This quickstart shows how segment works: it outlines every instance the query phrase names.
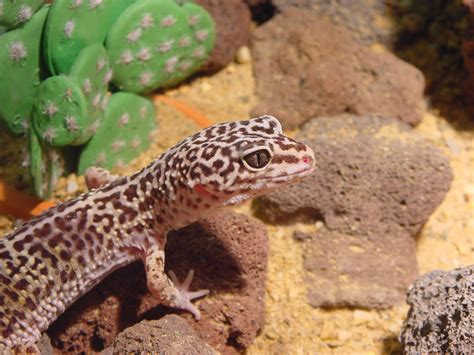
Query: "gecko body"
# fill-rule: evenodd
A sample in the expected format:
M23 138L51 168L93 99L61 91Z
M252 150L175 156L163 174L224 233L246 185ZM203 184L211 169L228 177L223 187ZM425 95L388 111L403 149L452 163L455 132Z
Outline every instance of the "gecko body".
M144 261L149 291L164 305L188 310L199 320L200 312L190 301L209 292L205 290L191 292L187 289L192 280L192 271L182 284L172 274L170 278L164 273L164 249L167 231L182 227L208 216L220 208L239 204L255 196L308 175L314 170L314 155L310 148L283 135L280 123L273 116L263 116L251 120L218 124L203 130L183 140L163 154L148 166L128 177L89 179L90 185L96 188L76 198L58 205L26 223L0 240L0 351L29 347L34 348L43 331L69 306L113 271L140 258Z

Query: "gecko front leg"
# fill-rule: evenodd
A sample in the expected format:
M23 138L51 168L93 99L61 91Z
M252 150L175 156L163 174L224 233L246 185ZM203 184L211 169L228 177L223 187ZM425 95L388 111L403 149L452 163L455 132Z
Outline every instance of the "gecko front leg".
M189 291L188 289L192 281L194 274L193 270L190 270L184 282L180 283L174 273L170 272L171 279L166 275L164 270L165 260L164 250L158 246L152 246L146 255L145 264L148 290L165 306L186 310L193 314L196 319L200 320L200 311L190 302L194 299L207 295L210 290Z

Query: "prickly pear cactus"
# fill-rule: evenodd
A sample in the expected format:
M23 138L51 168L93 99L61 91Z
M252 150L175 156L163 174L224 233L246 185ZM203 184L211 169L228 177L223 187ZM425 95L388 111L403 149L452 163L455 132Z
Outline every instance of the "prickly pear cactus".
M46 27L44 39L44 48L47 65L52 74L68 74L71 67L75 59L83 48L95 43L103 43L106 36L111 26L119 15L130 5L136 0L55 0L51 8Z
M106 104L108 84L111 78L112 73L110 68L106 51L102 44L94 44L83 49L75 61L70 72L70 76L53 76L41 83L34 103L33 118L33 126L38 136L44 141L54 146L73 145L82 145L93 135L100 124Z
M38 9L43 5L44 1L42 0L0 0L0 25L4 26L8 28L13 28L21 25L29 21L33 16Z
M93 122L91 127L88 128L89 137L94 133L103 117L104 112L108 97L107 98L108 85L112 77L112 71L110 67L107 52L102 44L94 44L83 49L79 54L71 68L69 76L75 79L79 84L83 92L87 102L87 109L89 117Z
M207 58L213 48L215 40L215 28L213 20L207 12L200 6L192 3L185 3L180 5L173 0L141 0L130 6L117 20L112 26L106 40L106 46L114 73L113 83L120 89L137 93L148 92L157 88L173 85L197 71Z
M62 174L64 170L64 160L61 153L58 149L52 148L41 143L33 130L29 130L28 135L28 141L29 155L28 159L30 174L33 181L33 188L36 195L43 199L49 198L59 178Z
M30 21L20 28L12 30L0 36L0 121L15 134L24 133L29 124L30 118L34 98L41 79L41 74L42 70L40 66L41 59L41 37L48 12L48 7L44 7L34 15Z
M96 133L84 147L80 155L78 167L78 173L82 175L89 166L96 166L111 169L126 164L149 146L149 135L155 128L155 115L153 105L148 99L129 93L120 92L112 95L105 111L105 116L102 123Z
M54 76L43 81L39 87L34 103L32 125L36 133L41 140L54 146L73 145L79 145L85 143L93 133L94 122L94 118L88 115L87 107L88 109L87 101L81 89L78 84L73 78L62 76Z

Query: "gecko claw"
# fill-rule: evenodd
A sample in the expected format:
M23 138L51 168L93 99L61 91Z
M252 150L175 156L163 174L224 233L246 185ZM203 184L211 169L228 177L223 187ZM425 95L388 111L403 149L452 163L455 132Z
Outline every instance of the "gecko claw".
M193 314L197 321L201 316L198 308L191 303L192 300L208 295L210 291L206 289L195 291L190 291L188 290L194 276L194 271L192 268L183 282L179 281L175 273L171 270L169 273L171 280L179 292L180 296L176 303L175 307L185 310Z

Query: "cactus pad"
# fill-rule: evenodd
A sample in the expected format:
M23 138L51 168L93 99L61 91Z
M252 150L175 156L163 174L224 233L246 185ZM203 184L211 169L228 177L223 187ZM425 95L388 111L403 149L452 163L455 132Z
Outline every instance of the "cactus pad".
M93 133L94 122L94 118L88 115L87 108L87 101L81 89L74 79L67 77L59 76L55 76L47 79L40 85L34 102L32 126L40 139L54 146L71 145L80 145L87 141Z
M41 40L41 36L48 12L48 7L44 7L34 15L30 21L20 28L12 30L0 36L0 119L13 133L18 134L24 132L29 124L31 112L35 95L40 82L41 70L40 66L41 50L40 46Z
M108 85L112 77L112 71L110 67L106 50L102 44L94 44L83 49L79 54L71 68L69 76L75 79L79 84L83 92L87 102L89 119L93 120L92 127L89 131L89 136L94 133L94 125L98 125L102 119L105 104L107 100L106 93L107 95Z
M95 43L103 43L110 27L121 13L131 4L136 0L55 0L51 8L46 27L44 48L47 64L50 70L54 74L68 74L71 67L75 59L83 48Z
M149 146L149 134L155 129L155 115L153 105L148 99L129 93L120 92L111 96L110 100L106 108L103 121L96 133L84 147L80 155L78 167L78 173L82 175L89 166L96 166L110 169L127 163L137 156L138 154Z
M42 0L0 0L0 25L4 26L8 28L13 28L21 25L29 21L33 16L38 9L43 5L44 1Z
M139 93L148 92L159 87L174 85L199 69L213 49L215 38L215 28L213 20L207 12L200 6L192 3L186 3L179 5L173 0L141 0L130 6L117 20L112 26L106 40L106 45L114 73L113 83L122 90Z
M29 157L29 166L31 179L33 180L33 188L36 195L41 198L45 199L49 197L63 171L64 162L60 151L54 148L46 147L41 143L33 130L29 130L28 135Z

